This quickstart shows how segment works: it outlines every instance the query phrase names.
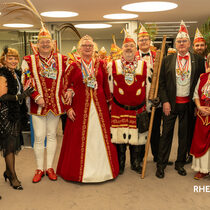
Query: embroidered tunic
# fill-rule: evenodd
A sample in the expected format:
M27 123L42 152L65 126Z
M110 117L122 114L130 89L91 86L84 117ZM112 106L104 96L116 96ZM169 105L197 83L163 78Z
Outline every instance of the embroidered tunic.
M22 64L22 68L23 72L22 81L25 87L30 80L34 85L35 91L31 94L30 109L31 114L45 116L51 111L55 116L60 115L64 112L64 108L62 100L63 80L64 73L66 68L67 57L62 55L58 53L53 53L49 59L45 61L39 54L33 55L25 56ZM38 106L38 105L35 101L39 99L42 96L45 102L45 107Z

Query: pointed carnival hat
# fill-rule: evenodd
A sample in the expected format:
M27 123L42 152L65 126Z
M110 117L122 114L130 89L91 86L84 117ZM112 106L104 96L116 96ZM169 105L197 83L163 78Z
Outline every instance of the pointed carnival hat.
M141 24L139 25L141 25L138 35L138 37L146 36L150 36L145 27Z
M114 33L112 36L113 42L111 45L111 47L110 52L115 53L119 53L117 52L121 51L121 48L117 46L115 38L115 37Z
M70 64L76 61L81 59L81 57L78 52L76 47L74 45L70 53L68 53L69 59L68 61L69 63Z
M52 41L52 37L50 33L45 27L43 24L39 32L38 36L38 40L39 40L43 38L51 39Z
M115 38L115 37L114 33L112 36L113 42L111 45L110 51L110 55L108 59L109 61L114 60L116 60L120 58L122 53L122 49L121 48L117 46Z
M99 54L102 55L106 55L107 53L107 52L104 46L99 50Z
M132 37L128 32L127 30L123 28L125 38L124 36L124 39L123 44L130 42L134 42L135 43L134 39ZM121 32L122 32L122 31L121 30Z
M182 20L180 24L179 32L178 33L176 39L181 38L186 38L190 39L188 31L186 26L183 20Z
M205 42L206 44L206 42L203 36L199 30L197 27L194 39L194 43L193 41L194 45L196 42Z

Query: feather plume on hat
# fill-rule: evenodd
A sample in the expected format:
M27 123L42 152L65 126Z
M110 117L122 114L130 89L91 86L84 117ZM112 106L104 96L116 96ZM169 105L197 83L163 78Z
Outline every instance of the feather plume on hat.
M44 24L42 19L39 13L36 9L32 2L29 0L25 0L25 1L28 5L17 2L1 3L2 6L3 4L3 10L10 9L8 10L11 10L4 15L8 15L15 12L20 11L29 11L35 15L40 21L42 27L44 27Z
M74 26L73 24L69 23L65 23L61 25L59 29L59 31L64 31L69 28L75 32L75 33L79 38L80 40L81 38L81 36L78 31Z
M32 0L25 0L26 4L24 4L16 2L2 3L4 11L6 9L11 10L5 15L8 15L15 12L20 11L29 11L33 14L39 19L41 26L41 28L38 36L38 40L42 38L47 38L52 39L50 32L47 30L42 19L42 18L32 2L30 1Z

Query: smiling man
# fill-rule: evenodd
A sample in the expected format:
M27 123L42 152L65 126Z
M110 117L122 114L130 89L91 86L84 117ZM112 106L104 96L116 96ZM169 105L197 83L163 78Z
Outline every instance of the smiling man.
M135 41L127 34L127 36L124 40L122 48L122 58L112 62L113 91L113 97L111 113L111 125L112 143L116 143L118 154L118 158L120 170L120 174L124 173L126 155L125 157L127 143L129 144L130 154L131 169L137 172L137 173L141 173L142 169L140 162L141 162L140 158L141 144L145 144L147 135L147 132L143 133L139 135L136 121L136 114L143 112L146 108L145 104L146 96L146 79L147 69L146 62L137 59L135 55L137 50Z
M24 86L33 86L35 90L31 96L30 103L30 112L32 116L32 120L33 124L35 140L34 145L34 149L35 155L37 162L37 169L33 179L33 183L38 183L45 174L44 167L44 142L46 136L47 138L47 167L46 174L49 178L49 179L54 181L57 180L57 177L53 170L52 165L56 149L57 142L56 137L57 128L60 116L64 112L64 108L61 97L62 95L62 84L64 73L66 66L67 57L62 55L58 53L53 53L53 48L52 39L51 35L47 29L43 27L39 32L37 45L38 53L34 55L25 56L22 65L23 75L22 79Z
M194 108L195 106L192 100L193 93L200 74L205 72L204 60L200 56L193 54L189 52L190 44L190 40L187 29L183 21L182 20L175 42L177 53L168 56L163 59L160 75L160 80L159 87L160 97L163 107L163 130L162 135L160 139L159 151L158 156L156 176L159 178L164 178L164 170L167 164L170 153L172 142L175 123L177 116L179 120L178 135L178 144L177 159L175 163L175 170L177 170L179 175L185 176L187 173L184 167L185 162L186 158L187 148L191 139L191 135L193 132L193 124Z

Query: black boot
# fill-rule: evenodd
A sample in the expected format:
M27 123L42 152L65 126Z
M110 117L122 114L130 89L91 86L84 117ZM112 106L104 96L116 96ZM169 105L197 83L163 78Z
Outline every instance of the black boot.
M126 150L126 144L117 144L118 159L119 165L119 173L120 175L124 173L125 164L126 156L125 154Z
M140 174L142 173L142 168L140 164L141 162L140 151L141 153L141 146L139 145L130 145L130 151L131 157L130 155L131 161L130 160L131 164L131 169L135 171Z

